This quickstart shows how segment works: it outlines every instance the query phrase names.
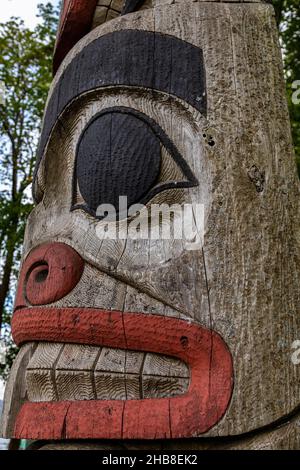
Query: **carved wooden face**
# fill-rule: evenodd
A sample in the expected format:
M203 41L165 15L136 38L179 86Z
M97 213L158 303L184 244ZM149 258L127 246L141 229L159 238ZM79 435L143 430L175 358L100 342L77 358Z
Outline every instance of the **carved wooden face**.
M188 7L186 24L177 23L177 17L184 17L181 7L162 8L158 22L155 7L105 23L92 31L73 47L56 74L47 104L41 138L34 187L36 206L29 218L24 244L24 260L21 271L13 321L14 339L22 348L13 373L23 375L25 403L16 418L15 436L48 439L76 438L151 439L196 437L210 430L226 434L232 423L238 421L241 433L250 429L241 418L243 408L254 410L257 404L243 401L227 412L233 387L233 367L230 349L234 347L241 328L235 305L223 299L232 299L245 265L240 266L240 257L233 248L238 241L232 226L240 227L240 219L234 215L236 207L248 207L233 183L240 179L248 192L254 190L252 204L260 204L257 191L239 163L232 166L231 179L222 177L223 171L234 152L235 145L234 133L240 118L231 94L233 62L229 33L224 49L219 38L213 48L206 38L205 11L192 2ZM142 203L148 208L154 204L205 205L205 239L193 250L189 240L172 238L112 239L99 237L99 229L104 223L96 209L103 204L118 205L119 196L127 196L127 207ZM119 227L127 221L135 222L137 215L117 211L117 219L108 223ZM261 368L255 360L248 369L249 384L255 388ZM258 321L265 322L263 307L247 317L249 332ZM248 210L242 239L252 234L251 214ZM177 222L176 215L167 221L152 222L174 228ZM229 66L222 76L215 73L223 59ZM218 105L224 114L225 128L214 127L221 114ZM252 340L262 342L263 329ZM196 22L202 13L201 34ZM224 427L216 428L223 416ZM245 373L240 365L239 377Z
M54 415L55 424L48 437L60 428L62 415L68 413L67 435L71 438L143 438L186 437L205 432L224 415L231 395L232 379L231 355L221 337L201 325L199 313L202 308L201 291L205 286L202 250L190 251L186 240L156 238L116 240L100 238L97 231L102 222L97 215L97 209L102 203L117 207L117 221L109 223L119 226L128 221L129 216L118 210L119 198L127 196L127 206L144 203L147 211L154 203L183 205L201 200L202 191L201 156L203 149L202 123L206 113L205 68L201 49L172 36L146 31L126 29L98 36L82 48L59 75L50 95L45 115L34 187L37 205L30 217L25 242L25 258L19 284L13 328L17 344L36 340L35 351L27 367L27 387L29 402L21 409L17 426L27 426L28 417L37 423L41 416ZM176 216L166 222L159 219L156 224L178 224ZM132 214L130 222L136 223Z
M98 229L103 222L98 214L98 206L111 204L116 208L117 220L109 223L118 227L127 223L136 224L136 215L119 210L120 197L127 197L125 210L137 204L144 204L150 224L174 226L178 223L176 215L167 220L151 220L151 207L155 204L176 204L180 208L189 203L201 202L202 183L201 160L204 145L202 128L207 109L205 66L201 49L174 36L137 29L122 29L106 33L97 29L64 65L64 71L57 74L46 107L34 183L35 208L28 223L24 246L24 258L15 305L13 332L17 344L30 344L22 347L21 353L30 350L26 367L26 386L27 400L17 417L16 432L29 436L36 428L41 438L62 438L65 431L67 438L153 438L188 437L203 433L216 424L226 411L232 388L232 367L230 353L221 337L201 324L199 313L202 309L201 290L206 288L202 250L190 251L186 240L160 237L153 240L150 234L139 239L100 239ZM53 425L42 426L42 420L51 421Z

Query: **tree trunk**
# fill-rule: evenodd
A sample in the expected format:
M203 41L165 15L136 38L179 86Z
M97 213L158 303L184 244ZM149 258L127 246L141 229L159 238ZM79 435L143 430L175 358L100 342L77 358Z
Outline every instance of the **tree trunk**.
M7 238L6 249L5 251L6 255L5 262L3 268L2 282L0 286L0 331L1 331L3 315L4 311L5 304L9 290L10 284L11 275L13 267L14 255L15 245L14 240L17 229L17 222L14 226L16 230L8 232Z

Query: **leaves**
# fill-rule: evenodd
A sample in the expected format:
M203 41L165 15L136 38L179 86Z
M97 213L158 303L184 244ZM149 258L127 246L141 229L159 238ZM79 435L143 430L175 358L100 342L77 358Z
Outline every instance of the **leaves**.
M300 176L300 105L292 102L292 96L295 90L291 87L296 80L300 80L300 4L299 0L274 0L273 2L278 20L279 20L279 27L283 50L283 54L285 73L287 84L287 92L291 121L292 131L299 174Z

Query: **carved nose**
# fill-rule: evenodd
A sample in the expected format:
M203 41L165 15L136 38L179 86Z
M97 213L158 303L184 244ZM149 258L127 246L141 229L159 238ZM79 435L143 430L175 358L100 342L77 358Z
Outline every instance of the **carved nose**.
M76 286L80 279L84 268L84 263L80 255L73 249L69 246L62 243L48 243L40 246L33 250L26 259L21 271L16 299L15 308L23 307L29 304L34 306L49 304L59 300L67 295Z

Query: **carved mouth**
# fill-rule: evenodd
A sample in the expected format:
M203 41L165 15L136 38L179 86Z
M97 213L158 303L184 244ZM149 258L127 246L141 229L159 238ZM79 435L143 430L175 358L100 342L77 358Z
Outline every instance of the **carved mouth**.
M27 400L17 415L14 433L14 438L43 439L159 439L197 436L207 431L221 419L225 412L231 397L233 382L232 357L224 341L216 332L185 320L158 314L134 313L90 307L77 308L80 298L75 295L76 285L81 296L84 291L85 277L96 282L97 288L91 290L97 292L101 281L95 272L84 272L84 262L80 255L67 245L60 243L49 243L33 249L23 264L20 276L12 325L13 338L26 354L26 343L38 343L33 356L29 355L27 363ZM75 297L75 307L70 306L72 291ZM94 298L85 301L94 305ZM56 305L62 300L63 306Z
M168 356L178 364L186 363L190 369L190 383L187 392L180 396L160 398L146 398L142 396L138 399L110 399L66 400L50 401L39 403L28 402L23 405L17 419L15 430L15 437L38 439L86 438L91 439L153 439L191 437L204 433L220 420L227 408L231 396L233 375L231 355L222 339L217 333L186 321L168 317L94 309L37 307L20 309L15 312L12 323L14 340L18 345L33 341L47 341L53 344L66 343L66 351L71 344L86 345L90 348L111 348L103 353L112 354L112 349L121 351L126 356L149 353ZM34 372L34 361L29 368ZM105 371L100 371L100 382Z

